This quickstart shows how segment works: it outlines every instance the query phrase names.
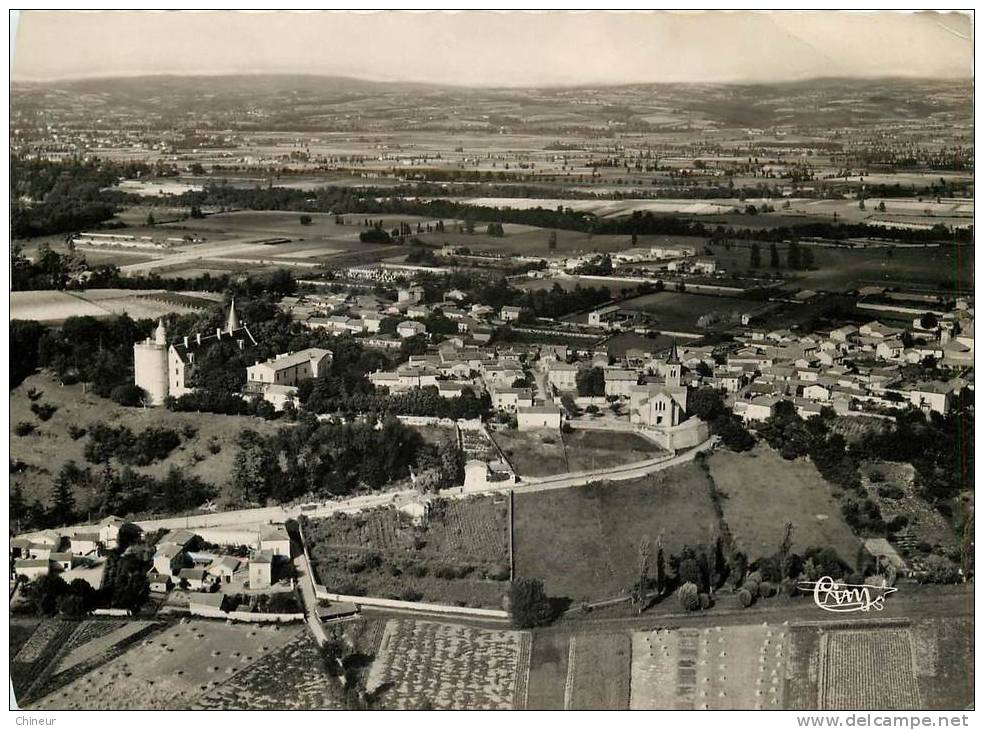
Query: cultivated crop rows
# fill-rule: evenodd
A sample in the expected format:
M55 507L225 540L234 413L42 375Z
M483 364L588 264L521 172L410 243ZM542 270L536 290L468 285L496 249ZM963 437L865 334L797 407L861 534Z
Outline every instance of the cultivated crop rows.
M906 710L920 707L919 691L914 672L911 637L909 629L881 629L832 631L821 640L820 659L821 675L819 691L820 709L839 710L872 710L879 709Z
M392 683L383 696L383 704L389 708L406 709L418 707L425 702L439 709L513 709L518 675L526 673L528 667L520 666L521 658L529 655L522 644L529 641L528 635L513 631L497 631L433 622L393 619L387 623L379 654L372 666L367 684L370 690Z

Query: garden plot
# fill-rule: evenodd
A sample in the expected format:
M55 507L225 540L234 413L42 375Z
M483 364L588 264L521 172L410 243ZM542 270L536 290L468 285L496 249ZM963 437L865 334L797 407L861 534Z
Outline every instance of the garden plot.
M921 708L919 688L915 677L911 632L906 628L875 628L877 629L835 630L821 636L819 651L819 710L908 710Z
M662 630L634 633L632 637L631 709L681 709L744 710L781 709L783 705L785 663L788 655L787 634L783 628L762 625L680 630Z
M341 686L338 679L329 676L322 669L322 658L317 646L308 634L300 633L280 649L269 653L198 700L195 708L226 710L299 710L340 709L344 707Z
M181 709L190 707L199 696L245 669L261 658L278 650L298 635L303 629L274 626L254 627L204 621L189 621L173 625L166 630L137 644L121 655L53 692L34 704L35 709L59 710L84 709Z
M517 688L525 692L529 653L529 635L521 632L480 629L461 625L399 619L392 619L386 625L378 655L369 673L367 688L370 692L390 683L382 696L383 706L395 709L412 709L427 703L437 709L513 709L517 704Z
M314 569L319 582L333 592L442 603L500 608L509 577L507 501L503 496L490 496L455 500L434 500L426 517L416 524L409 515L392 508L366 510L355 515L337 514L324 519L311 520L305 527L305 536Z

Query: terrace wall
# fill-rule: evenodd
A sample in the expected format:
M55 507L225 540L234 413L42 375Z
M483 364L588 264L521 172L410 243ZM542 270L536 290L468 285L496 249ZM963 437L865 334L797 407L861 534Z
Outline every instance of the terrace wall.
M315 584L315 591L318 599L331 601L351 603L361 606L368 606L420 612L494 619L509 619L509 612L502 610L473 608L431 603L414 602L372 597L344 595L329 592L325 587Z

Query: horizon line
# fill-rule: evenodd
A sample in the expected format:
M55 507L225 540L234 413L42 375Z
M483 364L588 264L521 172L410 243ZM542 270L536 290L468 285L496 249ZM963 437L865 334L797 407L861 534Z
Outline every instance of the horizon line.
M810 75L794 78L766 80L732 79L689 81L662 81L652 80L563 82L519 84L498 83L486 84L466 84L408 79L385 78L334 73L278 70L245 70L241 71L202 72L184 72L172 71L107 74L100 73L42 78L30 77L10 78L10 84L22 84L43 85L92 81L110 81L140 79L173 78L291 77L318 78L365 82L371 84L420 85L451 89L518 90L574 89L591 87L606 88L636 86L703 85L750 86L795 84L807 82L834 81L974 81L973 71L966 75L955 74L934 76L895 74L881 74L849 76L841 75Z

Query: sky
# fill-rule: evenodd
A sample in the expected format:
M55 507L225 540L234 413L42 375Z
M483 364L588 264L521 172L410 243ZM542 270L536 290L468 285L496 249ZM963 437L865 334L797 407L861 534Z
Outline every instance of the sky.
M411 81L472 86L535 86L675 82L739 83L792 81L820 77L884 77L972 78L973 68L973 29L970 14L940 13L766 11L762 12L527 12L499 11L433 12L389 11L377 12L101 11L23 11L18 14L12 50L12 79L18 81L158 74L301 73L346 76L385 81Z

